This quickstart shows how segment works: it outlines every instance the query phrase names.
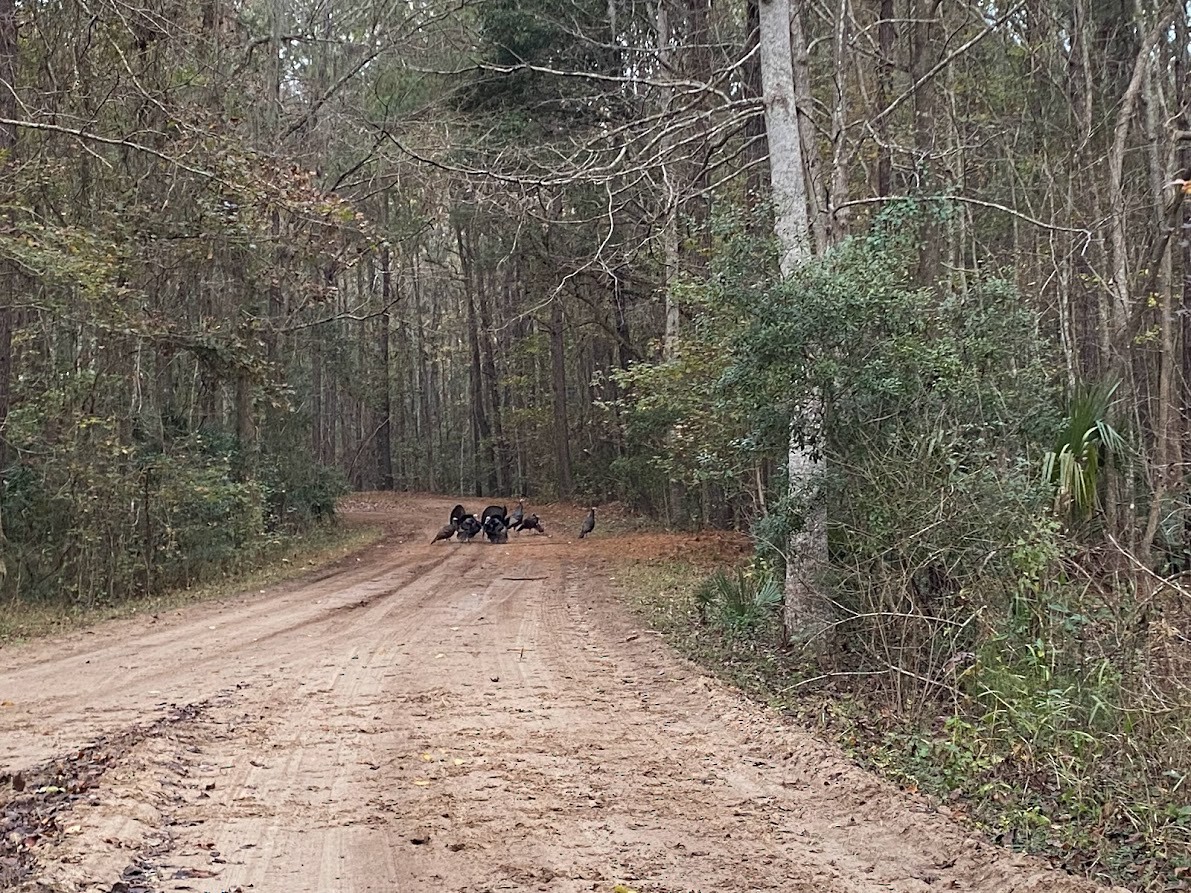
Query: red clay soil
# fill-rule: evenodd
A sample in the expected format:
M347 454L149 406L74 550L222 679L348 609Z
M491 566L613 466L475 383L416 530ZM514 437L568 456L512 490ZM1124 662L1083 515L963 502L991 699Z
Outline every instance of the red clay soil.
M733 555L739 541L629 532L610 522L581 542L576 536L584 509L535 506L551 536L513 535L509 545L428 543L456 500L440 497L375 495L351 499L348 513L387 525L383 541L304 579L156 618L131 620L0 651L0 887L32 891L387 891L607 891L623 887L645 893L944 891L1091 891L1097 888L989 844L854 765L835 749L714 681L640 629L606 584L603 569L624 557Z

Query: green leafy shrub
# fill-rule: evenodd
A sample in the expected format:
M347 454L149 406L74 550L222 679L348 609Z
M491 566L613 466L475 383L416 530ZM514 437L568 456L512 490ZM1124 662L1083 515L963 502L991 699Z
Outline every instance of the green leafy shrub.
M346 478L341 469L317 464L304 452L294 451L287 454L275 453L263 458L261 468L261 485L264 496L265 517L268 529L299 529L308 524L329 519L333 516L337 499L349 490Z
M212 459L200 464L175 456L156 456L142 467L147 486L146 514L146 532L151 535L152 563L160 576L159 585L185 585L208 578L233 565L258 544L263 535L260 486L253 482L241 482L233 478L227 459Z

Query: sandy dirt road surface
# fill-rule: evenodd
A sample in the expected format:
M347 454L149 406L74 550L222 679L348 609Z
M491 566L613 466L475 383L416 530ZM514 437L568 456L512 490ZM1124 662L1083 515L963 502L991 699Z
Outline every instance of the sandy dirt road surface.
M579 542L580 509L543 519L552 536L515 535L509 545L428 543L454 499L380 496L355 505L388 530L379 544L298 581L220 601L0 651L0 887L31 891L401 891L613 891L619 884L642 893L745 891L864 893L871 891L1089 891L1097 888L997 848L849 763L839 752L714 682L641 629L612 592L618 537L603 531Z

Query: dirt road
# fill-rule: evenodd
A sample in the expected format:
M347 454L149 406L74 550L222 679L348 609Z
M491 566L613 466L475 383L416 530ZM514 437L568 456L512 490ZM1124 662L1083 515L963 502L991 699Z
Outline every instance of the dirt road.
M390 529L383 542L305 580L160 617L110 624L89 632L0 652L0 888L66 891L435 891L606 891L621 884L644 893L735 891L1082 891L1094 888L992 846L849 764L834 750L715 683L639 628L611 594L601 568L610 543L574 538L582 513L544 519L553 537L521 536L506 546L427 542L452 502L442 499L377 497L372 508Z

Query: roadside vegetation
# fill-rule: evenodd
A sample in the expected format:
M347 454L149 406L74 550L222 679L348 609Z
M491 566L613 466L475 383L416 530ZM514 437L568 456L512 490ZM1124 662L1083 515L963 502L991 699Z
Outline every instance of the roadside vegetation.
M861 760L965 815L1007 846L1049 855L1071 870L1140 890L1180 889L1191 866L1191 704L1187 650L1188 593L1178 572L1178 530L1143 558L1118 539L1124 515L1137 511L1140 448L1109 382L1064 393L1054 379L1055 347L1039 336L1035 318L1007 281L974 281L959 295L914 285L916 208L887 211L867 235L850 239L782 284L748 274L750 250L723 252L727 262L685 296L702 323L690 348L665 365L633 370L630 418L698 433L670 440L669 467L737 474L761 453L781 453L792 407L811 392L825 405L824 489L830 559L817 582L828 603L828 623L812 642L792 647L781 613L789 532L800 516L779 485L757 496L770 506L753 524L754 556L746 563L713 571L663 565L644 570L633 585L647 614L683 650L754 693L829 729Z
M14 408L8 418L7 441L23 458L9 470L2 500L5 523L3 533L0 628L2 638L29 635L121 613L149 610L237 580L242 585L327 556L370 535L367 531L336 526L335 502L347 490L342 475L287 450L284 429L268 438L256 478L243 475L244 458L235 439L212 432L186 433L159 427L156 433L133 428L131 442L121 443L115 420L94 415L65 417L35 403ZM93 410L113 395L101 380L92 387Z
M132 589L110 599L99 598L84 602L67 597L34 599L10 598L0 605L0 647L29 639L85 627L104 620L134 616L150 616L194 603L228 596L281 582L338 560L376 541L384 532L379 526L325 522L306 527L300 532L266 538L216 571L184 584L148 592Z
M990 632L985 647L957 672L948 667L933 681L856 669L847 655L829 665L807 666L783 647L780 610L762 598L747 566L734 574L718 571L708 578L706 566L672 562L642 562L617 574L628 601L678 650L729 683L838 742L860 764L929 799L936 807L1015 850L1042 855L1069 871L1137 891L1181 890L1188 874L1188 844L1191 822L1184 782L1188 757L1188 711L1178 699L1156 692L1130 695L1123 682L1139 683L1136 667L1132 674L1107 655L1084 665L1077 656L1090 644L1069 622L1052 623L1040 638ZM854 649L858 643L836 639L839 648ZM1173 684L1171 675L1147 682Z

